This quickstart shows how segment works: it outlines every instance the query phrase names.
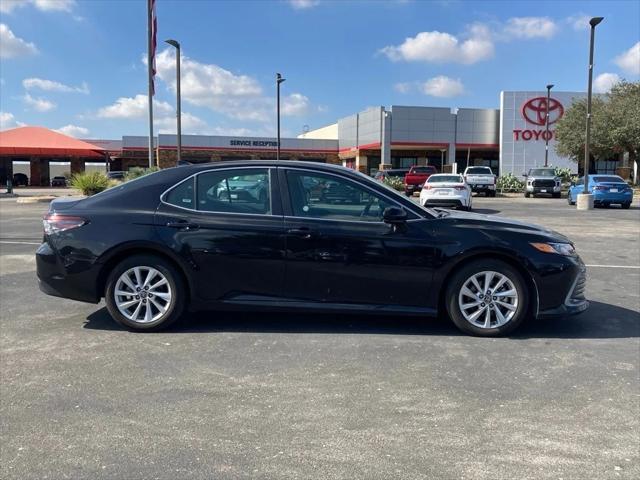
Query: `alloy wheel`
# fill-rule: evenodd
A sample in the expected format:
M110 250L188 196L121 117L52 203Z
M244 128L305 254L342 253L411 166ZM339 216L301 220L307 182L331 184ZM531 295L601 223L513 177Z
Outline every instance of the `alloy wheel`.
M519 301L518 294L514 284L508 277L501 273L493 271L482 271L471 276L464 282L458 296L458 305L465 320L475 327L487 329L500 327L511 321L517 310Z
M146 266L137 266L129 269L120 275L115 285L114 296L115 303L121 314L131 321L138 323L151 323L161 318L169 309L172 299L172 293L170 285L166 277L157 269Z

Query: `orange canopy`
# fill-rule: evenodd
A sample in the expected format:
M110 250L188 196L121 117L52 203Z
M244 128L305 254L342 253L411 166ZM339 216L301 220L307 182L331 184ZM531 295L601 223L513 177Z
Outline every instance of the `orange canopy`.
M95 157L104 158L104 149L97 146L42 127L21 127L0 132L0 155L68 156Z

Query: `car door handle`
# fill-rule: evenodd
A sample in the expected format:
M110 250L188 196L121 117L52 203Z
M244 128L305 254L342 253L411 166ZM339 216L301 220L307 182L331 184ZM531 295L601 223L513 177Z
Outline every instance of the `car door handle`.
M295 228L287 230L288 235L292 235L305 239L310 239L314 237L316 233L312 230L306 227L303 227L299 228Z
M177 222L170 222L166 223L166 226L170 228L174 228L187 230L191 230L198 229L199 225L197 224L184 221L181 221Z

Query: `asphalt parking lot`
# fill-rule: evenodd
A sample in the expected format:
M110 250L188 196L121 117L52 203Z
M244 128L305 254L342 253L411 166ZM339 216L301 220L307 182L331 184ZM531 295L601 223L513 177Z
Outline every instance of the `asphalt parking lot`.
M4 479L162 478L344 478L533 479L640 478L640 209L601 209L579 213L562 199L474 198L474 208L480 213L503 215L552 227L573 239L588 268L590 309L578 317L529 323L510 338L486 339L463 336L446 319L430 320L326 315L193 313L181 326L156 335L127 333L111 321L103 305L91 305L47 297L37 290L33 253L41 236L41 217L46 204L19 204L13 199L0 199L0 344L1 350L0 441L0 477Z

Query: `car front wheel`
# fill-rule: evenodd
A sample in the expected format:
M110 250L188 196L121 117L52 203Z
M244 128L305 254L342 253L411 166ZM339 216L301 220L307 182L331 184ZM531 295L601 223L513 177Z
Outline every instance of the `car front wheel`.
M164 329L180 318L185 306L185 290L184 283L179 273L173 265L161 258L151 255L134 255L118 264L112 271L108 277L105 298L108 311L115 320L122 325L132 330L141 331L154 331Z
M465 266L456 272L450 282L446 292L446 307L453 322L461 331L474 335L491 337L504 335L516 329L525 319L527 315L529 302L529 293L522 275L513 267L503 261L486 259L473 262Z

